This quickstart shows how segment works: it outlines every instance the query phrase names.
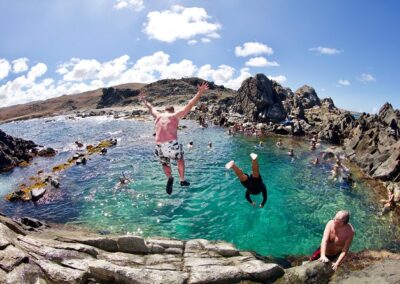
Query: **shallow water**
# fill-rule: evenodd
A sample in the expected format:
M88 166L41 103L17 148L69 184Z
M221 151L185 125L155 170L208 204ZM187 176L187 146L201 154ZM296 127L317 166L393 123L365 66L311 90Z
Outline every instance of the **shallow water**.
M394 247L398 238L398 229L390 224L390 220L379 216L380 206L373 200L372 191L368 184L358 180L356 189L339 183L328 180L330 165L312 166L308 163L315 154L307 150L307 144L301 140L284 139L285 147L295 147L298 156L293 162L286 154L287 150L276 148L276 138L264 138L264 148L255 147L259 140L251 137L228 136L225 129L215 127L200 129L193 121L181 121L187 127L179 132L179 137L185 148L187 178L192 184L187 188L179 187L176 165L172 165L175 177L174 192L170 197L165 192L166 179L159 164L153 155L153 123L102 117L68 120L63 117L53 119L37 119L0 125L1 129L11 135L32 140L37 143L56 148L60 153L54 158L36 158L32 167L16 169L10 173L0 175L0 210L9 215L27 215L55 222L80 224L102 232L130 233L145 236L165 236L185 239L200 238L233 242L238 248L253 250L265 255L276 256L309 254L318 246L326 223L338 210L347 209L352 213L351 222L357 231L351 250L373 249ZM37 203L11 203L4 200L4 196L40 169L50 170L52 166L65 161L77 150L73 142L78 139L87 144L95 144L101 140L110 137L118 138L118 146L109 149L106 156L93 155L86 166L76 166L61 173L61 188L52 190L46 197ZM259 154L260 171L268 189L268 201L264 209L250 207L245 198L245 191L233 173L224 169L225 163L232 159L247 173L252 169L249 155L252 151ZM122 172L134 181L122 187L116 186ZM186 146L190 140L194 141L194 148L189 151ZM259 204L262 199L261 195L252 198ZM212 151L206 147L209 141L214 145Z

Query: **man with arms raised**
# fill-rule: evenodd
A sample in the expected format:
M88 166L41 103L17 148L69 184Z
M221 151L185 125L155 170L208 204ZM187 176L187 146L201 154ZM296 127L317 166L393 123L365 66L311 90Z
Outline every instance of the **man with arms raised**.
M348 252L354 236L354 229L350 223L349 224L350 215L348 211L342 210L337 213L334 219L329 221L326 225L321 243L321 247L314 252L310 259L310 260L314 260L318 259L319 261L324 262L332 261L332 268L335 272L341 263L342 263Z
M198 92L188 103L184 108L176 112L175 113L174 106L165 107L165 113L160 113L154 109L154 108L146 99L144 93L139 94L139 98L149 110L150 114L155 118L155 128L156 134L155 139L156 141L155 154L159 159L162 165L164 172L168 179L166 188L166 192L171 195L173 187L173 178L171 172L170 159L177 160L178 167L178 171L180 178L180 186L188 186L191 184L184 178L185 170L185 166L182 145L177 140L177 133L179 120L184 117L199 100L202 95L208 88L208 84L205 82L198 86Z

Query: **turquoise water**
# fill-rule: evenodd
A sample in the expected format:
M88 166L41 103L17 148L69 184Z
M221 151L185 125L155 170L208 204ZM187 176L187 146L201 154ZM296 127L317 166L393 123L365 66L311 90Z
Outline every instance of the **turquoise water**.
M306 143L299 140L284 139L284 145L296 148L297 158L292 163L285 150L276 148L276 138L264 138L264 148L255 148L259 141L255 138L238 136L234 137L227 136L225 129L215 127L200 129L193 121L181 121L186 127L178 133L185 147L187 178L192 184L187 188L180 187L176 177L172 196L165 194L166 179L159 164L153 155L153 123L100 117L70 120L60 117L55 119L37 119L0 125L1 129L14 136L30 139L37 143L56 148L60 153L54 158L36 158L33 165L27 168L19 168L10 173L0 175L0 193L2 197L40 169L50 170L52 166L67 160L76 150L73 141L78 140L94 144L105 138L116 137L119 145L110 149L105 156L93 155L86 166L77 166L61 173L61 188L52 190L46 197L37 203L10 203L1 198L0 211L10 215L27 215L55 222L79 224L102 232L125 233L147 236L165 236L185 239L194 238L203 238L233 242L238 248L253 250L265 255L280 256L311 253L319 244L326 222L331 219L337 210L346 209L352 213L351 222L357 231L351 250L372 249L392 247L398 238L397 228L390 225L390 221L379 216L380 207L371 197L371 188L361 181L357 181L358 186L354 189L328 179L330 166L325 164L314 168L309 163L315 153L308 152ZM250 207L245 198L245 191L233 173L224 169L225 163L232 159L247 173L251 170L250 152L258 152L261 173L268 188L268 201L264 209ZM122 171L134 181L121 188L116 186ZM193 139L195 147L189 151L186 146ZM262 195L253 197L257 203L261 203ZM213 144L213 150L208 150L207 145L210 140ZM173 173L177 178L177 170L174 164Z

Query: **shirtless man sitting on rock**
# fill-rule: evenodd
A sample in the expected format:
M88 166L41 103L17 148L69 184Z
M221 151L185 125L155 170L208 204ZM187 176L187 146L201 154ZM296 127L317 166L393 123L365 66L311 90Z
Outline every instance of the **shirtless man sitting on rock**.
M338 211L334 219L329 221L326 226L324 232L320 248L317 249L310 258L311 261L319 259L318 260L325 263L332 260L332 268L335 272L341 263L342 263L348 252L354 236L354 229L350 223L349 224L350 215L348 211Z

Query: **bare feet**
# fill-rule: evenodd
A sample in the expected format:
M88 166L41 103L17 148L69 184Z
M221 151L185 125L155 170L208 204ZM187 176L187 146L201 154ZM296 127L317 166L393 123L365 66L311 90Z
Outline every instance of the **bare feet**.
M257 159L258 155L254 153L251 153L250 156L252 159L253 160Z
M226 170L227 169L233 168L231 167L234 165L234 161L233 160L229 162L225 165Z

